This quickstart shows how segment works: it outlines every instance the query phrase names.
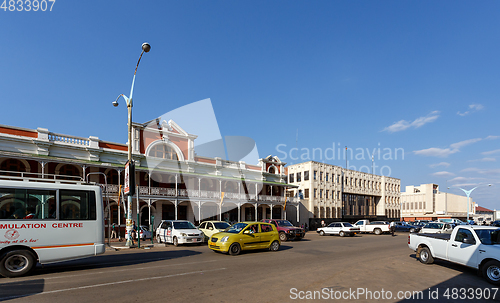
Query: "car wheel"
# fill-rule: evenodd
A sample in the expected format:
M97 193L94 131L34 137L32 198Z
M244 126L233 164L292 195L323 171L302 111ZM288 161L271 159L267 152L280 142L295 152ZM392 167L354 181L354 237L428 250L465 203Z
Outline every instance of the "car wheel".
M483 275L489 283L496 285L500 285L500 262L494 260L487 262L482 268L482 273Z
M376 228L374 231L375 235L379 235L383 233L382 232L380 228Z
M236 255L240 254L241 250L241 248L239 244L238 243L234 243L230 246L229 250L229 254L232 255Z
M272 251L278 251L280 246L279 242L275 240L275 241L272 242L269 248L271 252Z
M179 245L177 237L174 237L173 240L173 245L177 247Z
M287 236L284 232L280 232L279 235L280 241L284 242L287 241Z
M342 231L340 231L339 234L340 237L344 237L345 235L346 234Z
M420 250L419 257L419 261L424 264L431 264L434 262L434 258L432 256L430 251L428 247L424 247Z
M325 233L322 229L319 234L320 236L324 236L325 234Z
M0 259L0 275L11 278L12 277L18 277L26 274L31 271L34 267L36 260L34 256L30 251L24 250L14 250L6 253Z

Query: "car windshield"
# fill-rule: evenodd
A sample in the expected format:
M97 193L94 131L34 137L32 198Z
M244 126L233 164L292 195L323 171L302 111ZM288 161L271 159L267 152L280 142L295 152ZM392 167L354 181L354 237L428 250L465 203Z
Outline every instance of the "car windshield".
M500 244L500 230L496 229L484 229L480 230L474 230L476 234L479 238L482 244L489 245L496 245Z
M276 220L276 221L278 225L278 226L282 227L286 227L293 226L289 221L285 220Z
M443 225L443 223L429 223L425 225L424 228L435 229L441 229Z
M248 225L249 224L243 223L237 223L233 225L225 230L225 232L232 233L238 233Z
M230 225L229 223L225 222L215 222L214 224L216 229L223 230L229 227Z
M177 229L196 229L196 228L192 223L188 221L183 221L185 222L173 222L174 228Z
M352 227L354 226L349 223L343 223L343 226L346 227Z

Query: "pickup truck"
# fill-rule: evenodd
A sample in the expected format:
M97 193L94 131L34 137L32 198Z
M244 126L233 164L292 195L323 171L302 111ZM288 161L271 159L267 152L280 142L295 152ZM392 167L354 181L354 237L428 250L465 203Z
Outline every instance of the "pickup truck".
M485 277L487 281L495 285L500 285L500 228L495 227L483 226L459 225L453 229L452 234L446 234L442 233L438 234L409 233L408 244L409 248L416 252L416 256L421 263L426 264L434 263L434 259L440 259L460 264L477 269Z
M383 222L372 222L371 224L369 220L359 220L353 225L360 228L360 232L363 233L373 233L377 235L379 235L383 233L388 233L390 232L390 228L389 223Z
M269 223L273 224L276 228L279 233L279 237L281 242L284 242L290 239L295 239L300 240L305 236L305 232L302 228L293 226L293 224L286 220L270 219L263 219L262 222Z

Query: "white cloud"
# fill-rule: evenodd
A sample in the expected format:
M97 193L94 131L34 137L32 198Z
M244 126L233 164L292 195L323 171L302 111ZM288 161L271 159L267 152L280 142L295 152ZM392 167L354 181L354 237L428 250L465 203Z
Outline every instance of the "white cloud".
M442 157L447 157L451 154L458 152L460 150L456 149L453 150L449 148L444 149L440 148L427 148L429 149L425 149L416 151L413 152L417 155L427 156Z
M471 168L467 168L465 169L464 169L460 172L473 172L484 175L495 175L500 174L500 168L493 169L489 169Z
M487 137L486 136L485 140L494 140L500 138L500 136L495 136L491 135Z
M415 151L413 152L417 155L429 156L442 157L447 157L452 154L459 152L462 147L478 142L484 140L481 138L473 138L475 139L470 139L450 144L449 148L431 148L420 150Z
M496 149L498 150L486 151L488 152L483 152L480 154L487 155L491 155L493 154L500 153L500 149Z
M428 123L433 122L439 117L439 111L433 111L426 116L417 118L412 122L411 122L404 120L400 120L385 128L381 131L386 131L391 133L405 130L409 128L418 128Z
M482 138L474 138L476 139L472 139L466 140L451 144L450 147L454 149L459 149L464 146L472 144L478 142L482 140Z
M460 111L456 113L461 116L465 116L471 113L484 109L484 106L480 104L472 104L470 105L469 106L469 110L466 111L462 113Z
M450 163L445 162L441 162L439 163L428 165L432 168L438 167L440 166L449 167L450 165Z
M436 172L432 174L431 175L439 177L449 177L454 176L456 175L450 172L444 171L440 171L442 172Z

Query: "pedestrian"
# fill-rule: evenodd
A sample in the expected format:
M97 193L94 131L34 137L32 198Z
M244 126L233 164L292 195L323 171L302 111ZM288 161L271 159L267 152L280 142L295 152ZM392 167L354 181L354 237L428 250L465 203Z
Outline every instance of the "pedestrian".
M134 239L135 239L137 235L137 226L135 221L133 221L132 231L131 235L133 240Z
M115 224L114 222L112 225L112 229L110 238L113 239L117 237L116 235Z
M324 227L325 227L325 223L323 219L321 222L321 226Z
M308 226L306 222L305 224L305 232L309 231L308 230Z
M395 223L393 220L390 224L390 229L392 236L395 236Z

